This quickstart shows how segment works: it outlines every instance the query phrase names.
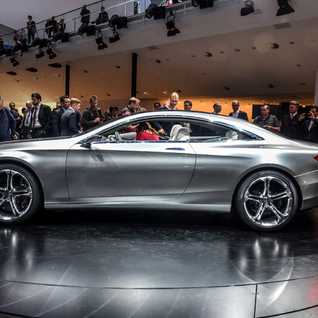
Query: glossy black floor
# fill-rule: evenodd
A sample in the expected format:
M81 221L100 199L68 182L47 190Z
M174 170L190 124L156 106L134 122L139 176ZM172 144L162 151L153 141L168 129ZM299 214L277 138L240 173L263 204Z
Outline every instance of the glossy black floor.
M107 214L96 211L55 213L44 213L23 225L15 226L0 226L0 317L201 317L278 317L318 317L318 210L311 210L298 215L289 226L277 233L260 233L247 229L231 216L225 215L212 216L203 214L119 212L111 211Z

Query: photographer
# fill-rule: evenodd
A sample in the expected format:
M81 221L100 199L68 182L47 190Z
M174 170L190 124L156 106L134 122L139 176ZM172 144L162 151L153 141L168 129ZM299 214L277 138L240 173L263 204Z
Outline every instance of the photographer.
M303 140L305 140L311 142L318 143L318 106L313 106L309 112L301 114L299 118L300 129L302 132L303 136Z

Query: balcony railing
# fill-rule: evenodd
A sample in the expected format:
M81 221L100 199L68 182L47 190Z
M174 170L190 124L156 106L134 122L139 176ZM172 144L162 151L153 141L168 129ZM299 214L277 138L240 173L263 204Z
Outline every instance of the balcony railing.
M90 13L90 22L95 21L101 11L101 7L104 6L108 15L110 19L112 15L116 14L119 16L123 16L130 17L136 14L140 13L145 12L146 8L151 4L151 0L128 0L120 3L116 0L109 0L105 1L98 1L94 3L86 6ZM80 13L83 7L81 7L54 17L58 23L62 18L66 26L65 32L73 32L78 30L81 25L81 17ZM48 37L46 30L47 30L46 23L53 17L48 17L48 19L40 22L36 23L36 31L35 36L43 39ZM14 45L14 37L15 33L11 32L2 36L3 43L5 48L9 48ZM27 39L28 35L27 27L20 29L16 30L23 38Z

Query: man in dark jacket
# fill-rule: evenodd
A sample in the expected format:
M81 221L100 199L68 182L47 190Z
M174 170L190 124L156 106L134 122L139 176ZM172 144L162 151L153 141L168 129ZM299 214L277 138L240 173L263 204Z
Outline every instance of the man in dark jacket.
M302 139L302 135L300 129L299 123L298 123L300 115L297 113L299 105L300 104L296 101L291 101L289 107L289 114L284 116L282 120L281 129L281 133L290 138L295 139Z
M236 118L242 119L248 121L248 117L246 113L246 112L240 110L239 107L239 101L235 100L232 102L232 106L233 112L230 113L229 116Z
M61 118L63 114L67 111L70 106L70 100L68 95L63 95L60 99L60 103L61 107L53 111L52 118L52 128L53 136L60 136L61 134Z
M94 95L93 94L90 98L90 107L87 107L84 111L82 115L82 123L83 131L85 131L91 128L103 123L103 117L100 108L96 107L98 106L98 97Z
M16 131L15 130L16 126L16 122L13 116L7 107L3 107L3 100L0 96L0 142L5 141L9 141L13 139L17 139Z
M312 106L311 109L308 114L304 113L300 115L298 123L300 126L300 130L302 133L302 139L306 141L317 143L318 143L318 106Z
M72 98L70 103L70 107L66 110L62 116L61 121L61 135L64 136L70 136L75 135L81 133L78 129L76 112L80 109L81 103L80 99Z
M90 10L88 10L86 5L84 5L80 13L81 17L81 22L82 24L86 24L88 25L90 21Z
M28 136L32 136L32 138L42 138L51 136L52 122L52 115L51 108L47 105L42 104L41 101L42 99L40 93L33 93L31 96L32 103L34 107L32 108L31 113L31 122L29 131Z

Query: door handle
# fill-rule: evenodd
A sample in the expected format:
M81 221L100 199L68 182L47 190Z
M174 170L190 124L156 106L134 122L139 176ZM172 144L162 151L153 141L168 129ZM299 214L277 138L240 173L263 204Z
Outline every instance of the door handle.
M183 148L165 148L165 150L172 150L181 151L185 151L185 149Z

